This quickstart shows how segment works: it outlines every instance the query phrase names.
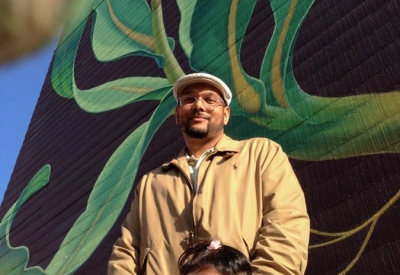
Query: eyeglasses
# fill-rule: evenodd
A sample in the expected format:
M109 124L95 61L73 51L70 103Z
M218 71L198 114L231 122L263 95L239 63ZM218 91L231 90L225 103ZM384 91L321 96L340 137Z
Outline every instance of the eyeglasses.
M224 106L225 108L225 103L223 99L217 96L212 95L208 95L204 97L198 96L200 97L197 97L189 95L184 95L179 97L178 101L180 106L184 107L188 106L192 106L194 104L200 99L206 111L210 112L215 110L214 109L218 106Z

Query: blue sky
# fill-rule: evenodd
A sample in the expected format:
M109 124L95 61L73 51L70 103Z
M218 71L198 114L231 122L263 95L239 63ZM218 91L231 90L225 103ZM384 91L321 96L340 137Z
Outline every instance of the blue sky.
M13 170L28 127L49 67L52 56L56 47L57 42L55 39L34 53L16 60L11 63L4 64L0 64L0 94L1 96L0 105L0 203L2 200Z

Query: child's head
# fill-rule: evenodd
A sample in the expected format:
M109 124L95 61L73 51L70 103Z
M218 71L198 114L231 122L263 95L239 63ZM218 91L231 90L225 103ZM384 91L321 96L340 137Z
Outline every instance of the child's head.
M251 275L252 273L250 264L246 257L238 250L230 246L222 245L220 241L214 240L215 241L200 242L191 247L182 254L178 262L180 273L182 275Z

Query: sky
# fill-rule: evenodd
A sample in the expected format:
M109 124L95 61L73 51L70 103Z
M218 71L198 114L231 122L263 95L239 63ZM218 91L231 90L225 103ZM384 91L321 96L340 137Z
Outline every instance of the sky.
M42 88L57 42L55 38L54 40L45 45L37 51L29 55L17 59L10 63L4 64L0 64L0 93L1 97L0 102L0 197L0 202L2 202L4 195L18 156L21 147Z

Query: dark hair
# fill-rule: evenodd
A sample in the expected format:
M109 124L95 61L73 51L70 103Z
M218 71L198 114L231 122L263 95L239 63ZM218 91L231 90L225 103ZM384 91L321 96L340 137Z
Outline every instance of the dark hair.
M213 266L220 273L224 275L251 275L252 273L250 262L248 260L245 255L235 248L225 245L218 246L218 248L209 247L210 241L197 243L185 251L179 258L178 263L179 270L181 275L186 275L192 272L199 272Z

